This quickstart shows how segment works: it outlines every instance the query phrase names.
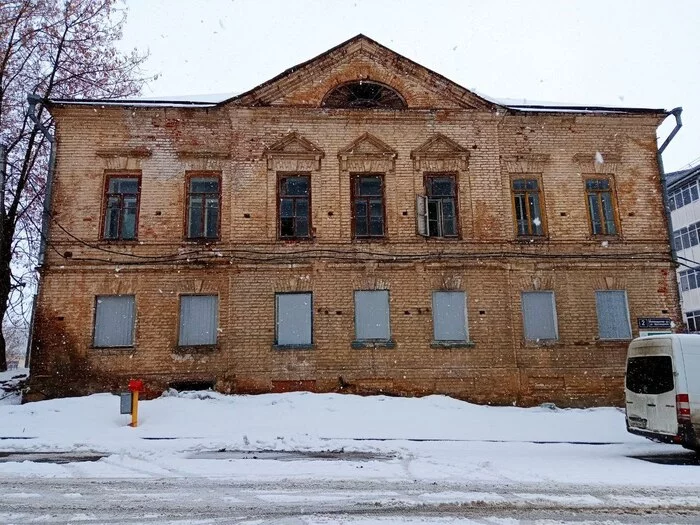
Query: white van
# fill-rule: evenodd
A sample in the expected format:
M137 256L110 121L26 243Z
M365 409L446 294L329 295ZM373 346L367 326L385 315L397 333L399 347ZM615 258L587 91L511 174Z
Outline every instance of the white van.
M700 335L678 334L666 334L637 338L630 343L627 356L625 387L627 428L629 432L655 440L680 444L687 448L700 451Z

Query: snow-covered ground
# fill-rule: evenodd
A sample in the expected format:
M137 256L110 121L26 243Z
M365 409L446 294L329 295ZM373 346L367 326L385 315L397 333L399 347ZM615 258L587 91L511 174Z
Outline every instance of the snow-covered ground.
M105 394L32 403L0 405L0 524L15 503L35 507L38 514L68 501L66 494L80 494L87 509L106 505L104 488L98 489L93 482L110 483L111 498L129 499L133 493L161 494L164 483L172 484L166 491L178 506L178 492L186 489L198 501L206 501L212 516L228 516L234 501L243 501L241 512L249 514L250 487L256 487L258 497L268 505L345 505L461 506L466 505L531 505L591 509L681 509L685 512L700 510L700 466L663 465L634 458L639 455L683 452L679 446L656 444L626 432L623 412L618 408L562 409L547 406L532 408L479 406L442 396L410 398L301 393L227 396L212 392L171 393L140 403L138 428L129 428L130 415L119 415L119 397ZM63 453L94 461L41 462L40 453ZM32 496L57 493L48 500ZM70 509L83 508L70 499ZM293 521L288 523L320 523L324 521Z
M700 468L670 468L628 457L634 455L681 449L657 444L626 433L623 411L616 408L570 409L479 406L442 396L410 398L301 393L227 396L212 392L168 393L152 401L140 402L138 428L129 427L130 416L119 414L119 397L107 394L0 407L0 450L22 452L64 451L105 454L102 460L80 464L80 469L48 463L0 462L0 476L98 477L213 476L256 478L368 478L438 480L504 480L519 482L595 483L605 485L646 485L661 481L668 486L700 485ZM378 454L379 460L363 460L360 469L355 461L326 461L302 456L293 461L281 461L274 457L247 464L245 473L236 464L246 458L216 456L204 458L196 454L214 451L242 452L271 451L322 452L333 451Z

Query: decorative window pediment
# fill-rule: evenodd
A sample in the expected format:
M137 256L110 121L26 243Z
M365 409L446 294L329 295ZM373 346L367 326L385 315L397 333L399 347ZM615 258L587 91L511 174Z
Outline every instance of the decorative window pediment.
M505 162L506 168L509 173L525 173L529 174L536 173L543 173L545 164L550 160L550 155L546 154L540 154L523 153L503 157L503 161Z
M422 145L410 153L414 163L414 169L418 171L453 171L466 170L469 157L469 151L447 137L441 134L437 134Z
M278 171L315 171L320 170L320 164L321 160L325 155L323 151L308 140L303 137L299 136L295 131L287 135L264 151L263 155L267 160L267 166L269 170Z
M599 174L615 174L618 170L618 165L621 161L621 156L604 152L597 152L593 154L579 153L574 155L572 160L579 165L582 171L588 171Z
M407 105L402 96L392 88L383 84L377 82L360 80L344 83L334 88L326 94L321 104L322 107L335 108L364 109L406 109Z
M365 133L338 153L342 171L382 172L393 171L395 160L397 156L397 152L379 139L368 133Z

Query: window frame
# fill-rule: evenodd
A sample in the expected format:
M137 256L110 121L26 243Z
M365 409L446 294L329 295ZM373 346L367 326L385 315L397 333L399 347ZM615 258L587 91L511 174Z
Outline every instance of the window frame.
M386 180L385 173L381 172L351 172L350 179L351 210L350 210L352 237L353 241L379 241L386 240L387 236L386 203ZM362 178L378 177L381 181L382 221L382 235L370 235L369 210L369 205L367 209L368 229L368 235L357 236L356 225L356 218L355 209L356 199L369 199L373 197L367 197L357 196L356 186L359 180Z
M617 197L615 187L615 179L612 175L598 174L583 174L583 180L584 198L590 236L594 238L620 238L620 225L618 211ZM589 202L589 194L594 192L597 196L598 209L599 213L603 211L603 203L600 194L610 192L612 220L616 230L616 233L607 233L607 226L603 220L600 224L605 224L606 233L594 233L593 228L593 222ZM609 185L609 190L588 190L587 183L590 180L607 180Z
M558 314L556 304L556 294L554 290L521 290L520 295L523 335L523 339L526 343L535 344L540 344L555 343L560 340L560 336L558 324ZM551 296L554 333L554 338L548 338L528 339L525 310L524 306L525 304L524 298L526 294L544 294L545 292Z
M523 173L515 173L510 175L509 186L511 197L514 230L516 239L535 240L548 239L548 232L544 191L541 174ZM537 191L542 233L538 234L529 232L528 234L520 234L518 224L516 198L516 194L524 193L527 195L532 190L514 190L514 182L517 180L535 180L537 183ZM528 228L530 231L533 224L532 219L528 218ZM528 214L529 214L529 208L525 207Z
M97 294L94 296L93 307L93 317L92 328L91 349L133 349L136 345L136 332L137 312L136 295L132 293L133 294ZM127 345L97 345L95 340L97 333L97 307L99 299L106 297L131 297L133 301L133 315L131 329L131 344Z
M314 297L312 291L296 291L294 292L275 292L274 296L275 300L275 332L274 347L281 349L312 349L314 345L314 312L313 303ZM278 298L281 296L288 296L291 295L308 295L310 300L309 306L310 322L310 339L308 343L290 344L279 342L279 305Z
M132 243L138 241L138 236L140 213L140 199L142 187L142 172L137 170L122 170L118 171L106 171L104 177L101 220L100 233L100 239L104 241L116 243ZM115 238L110 238L106 237L106 229L107 215L109 208L109 196L112 195L109 191L110 183L112 179L136 179L138 183L136 196L134 234L134 238L124 239L121 237L123 205L120 207L119 224L119 235ZM121 193L117 195L125 195Z
M426 212L426 238L431 239L435 239L458 240L462 238L459 208L459 182L458 173L453 171L438 172L437 170L430 172L424 172L423 177L424 188L426 201L425 200ZM453 182L453 196L452 196L454 208L455 235L445 235L442 233L439 235L430 235L430 217L429 204L431 200L437 200L442 201L444 197L432 197L429 195L430 181L439 178L451 178ZM444 230L444 217L442 217L442 211L439 212L441 216L439 222L441 230Z
M184 236L187 241L202 243L210 243L220 241L221 237L222 203L222 179L221 172L215 171L187 171L185 179L185 199L184 230ZM205 178L216 178L218 183L218 212L216 233L216 237L191 237L189 234L189 221L191 186L191 179L203 179ZM212 193L207 193L195 192L199 195L212 195ZM203 206L202 210L206 210L206 206ZM204 220L204 212L201 219Z
M404 110L409 108L403 95L390 85L375 81L365 80L351 80L337 85L329 90L323 97L321 103L321 107L336 109L367 110L367 109L390 110ZM384 90L392 97L392 104L371 104L372 99L364 99L369 103L361 104L356 104L349 100L348 95L358 86L364 85L362 84L375 86L380 89ZM345 98L338 98L345 91Z
M219 337L220 305L220 295L217 293L182 293L178 295L178 316L176 346L177 350L198 349L212 349L218 347ZM182 297L216 297L215 328L214 339L214 343L192 344L185 345L181 344L182 314Z
M313 240L312 219L312 181L311 172L277 172L276 189L276 223L277 239L281 241L306 241ZM285 179L294 177L303 177L308 179L308 213L307 217L308 229L308 234L305 236L297 236L295 224L295 236L282 236L281 213L281 202L282 198L291 198L295 200L295 211L296 209L296 200L302 196L298 196L282 197L282 184Z
M359 289L357 290L353 290L353 313L354 343L361 345L385 345L390 346L393 342L392 336L391 313L391 300L390 291L387 289ZM386 318L387 322L387 338L358 338L357 293L359 292L386 292L387 314Z
M683 313L685 320L688 333L700 333L700 310L695 310L693 311L684 311Z

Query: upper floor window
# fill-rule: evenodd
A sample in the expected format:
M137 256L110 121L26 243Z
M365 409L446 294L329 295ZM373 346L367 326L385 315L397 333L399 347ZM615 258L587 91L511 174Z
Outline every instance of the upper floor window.
M697 267L688 269L679 272L681 287L681 291L687 291L695 289L700 288L700 267Z
M617 235L617 229L615 220L611 182L609 178L589 178L585 180L591 231L592 235Z
M455 237L458 235L457 216L456 177L452 174L427 174L425 178L426 192L427 234L431 237Z
M688 331L693 333L700 332L700 311L690 311L685 313L687 323Z
M103 229L103 235L105 239L114 240L133 240L137 238L137 230L140 184L140 175L110 175L107 180L105 198L105 213Z
M700 221L690 224L689 226L674 230L673 235L674 248L677 250L687 249L697 245L700 243Z
M512 180L512 189L515 213L517 236L544 236L544 228L542 216L540 184L538 178L517 178Z
M188 178L187 207L187 239L217 239L219 235L220 207L220 179L218 175L193 175Z
M352 178L352 207L354 238L380 238L385 235L384 218L384 177L380 174L355 174Z
M674 210L680 208L698 200L700 198L697 181L693 181L683 185L671 191L668 196L670 210Z
M337 108L369 108L392 109L404 109L408 106L401 95L391 88L387 86L376 82L366 81L354 81L339 86L330 91L324 98L321 105L324 107Z
M285 239L309 238L311 229L310 211L311 205L311 188L309 175L292 174L294 175L284 175L279 178L279 238Z

